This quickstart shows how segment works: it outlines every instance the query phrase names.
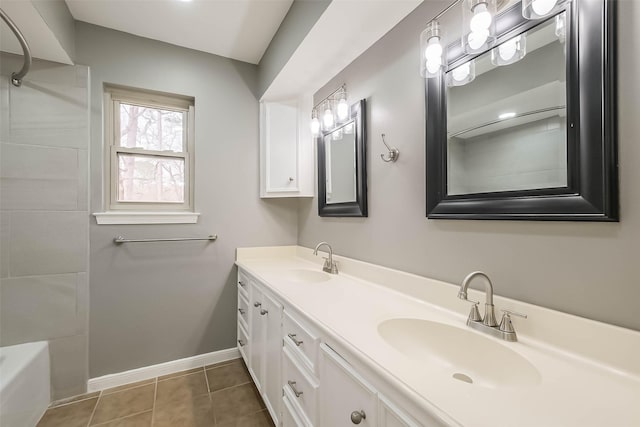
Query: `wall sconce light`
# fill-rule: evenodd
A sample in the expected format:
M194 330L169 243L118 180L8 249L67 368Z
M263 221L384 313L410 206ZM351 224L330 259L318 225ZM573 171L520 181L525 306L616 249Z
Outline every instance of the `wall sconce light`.
M462 86L467 84L471 82L475 79L475 61L471 60L458 66L449 72L447 74L447 82L448 86Z
M525 34L521 34L510 39L504 42L491 50L491 60L492 64L500 66L512 64L522 59L526 54L526 38Z
M493 46L495 42L495 27L496 5L495 0L463 0L463 20L462 43L466 53L473 54L482 52Z
M421 33L420 40L420 49L421 53L420 60L420 74L422 77L431 78L439 75L443 67L443 55L444 51L441 42L441 36L440 25L438 21L435 20L430 22L425 30Z
M323 99L314 106L312 111L310 124L312 135L315 137L319 135L321 130L327 131L332 129L338 123L346 121L349 117L350 112L349 105L347 101L347 95L346 84L342 86Z
M544 18L552 15L561 9L569 0L522 0L522 16L531 20Z

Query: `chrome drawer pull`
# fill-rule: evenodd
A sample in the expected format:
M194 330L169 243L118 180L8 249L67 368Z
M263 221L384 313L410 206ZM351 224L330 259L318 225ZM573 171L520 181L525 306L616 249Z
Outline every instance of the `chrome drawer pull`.
M239 338L238 343L241 347L244 347L245 345L245 343L241 340Z
M265 315L268 314L268 310L262 309L261 308L260 313L261 315Z
M294 393L297 399L299 397L304 393L302 391L298 391L295 386L296 384L296 382L294 381L290 381L289 379L288 384Z
M238 310L241 315L244 315L245 314L245 310L241 308L238 309Z
M261 306L261 303L259 302L255 302L254 304L254 308L255 306L256 308Z
M243 287L247 286L245 285L247 284L242 281L238 281L238 284Z
M350 417L353 424L360 424L363 419L366 419L366 415L364 411L360 410L361 411L354 411L351 413L351 417Z
M295 339L296 335L296 334L289 333L287 336L294 342L296 346L301 346L299 345L303 344L303 341Z

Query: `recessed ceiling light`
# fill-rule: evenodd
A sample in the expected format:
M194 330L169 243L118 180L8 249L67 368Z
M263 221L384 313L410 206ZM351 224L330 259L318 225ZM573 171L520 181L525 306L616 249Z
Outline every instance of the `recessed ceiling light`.
M497 117L501 120L502 120L515 117L516 115L516 113L514 112L508 112L506 113L501 114Z

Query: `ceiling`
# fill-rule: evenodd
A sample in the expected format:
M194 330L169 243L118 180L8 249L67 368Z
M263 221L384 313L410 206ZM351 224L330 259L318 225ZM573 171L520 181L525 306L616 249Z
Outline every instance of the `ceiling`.
M294 0L93 0L65 0L74 19L152 39L153 39L254 64L258 63L284 18Z

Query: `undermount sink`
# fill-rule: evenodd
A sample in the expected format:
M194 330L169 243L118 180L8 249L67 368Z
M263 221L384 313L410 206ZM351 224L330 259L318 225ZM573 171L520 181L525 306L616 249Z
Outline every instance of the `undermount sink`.
M539 371L524 357L504 345L470 330L437 322L420 319L397 318L383 321L378 326L378 333L393 348L424 366L435 366L437 370L455 380L490 388L513 387L528 387L538 385L541 379Z
M285 272L284 277L287 280L298 283L317 283L326 281L330 280L330 276L327 273L320 271L305 269L290 269Z

